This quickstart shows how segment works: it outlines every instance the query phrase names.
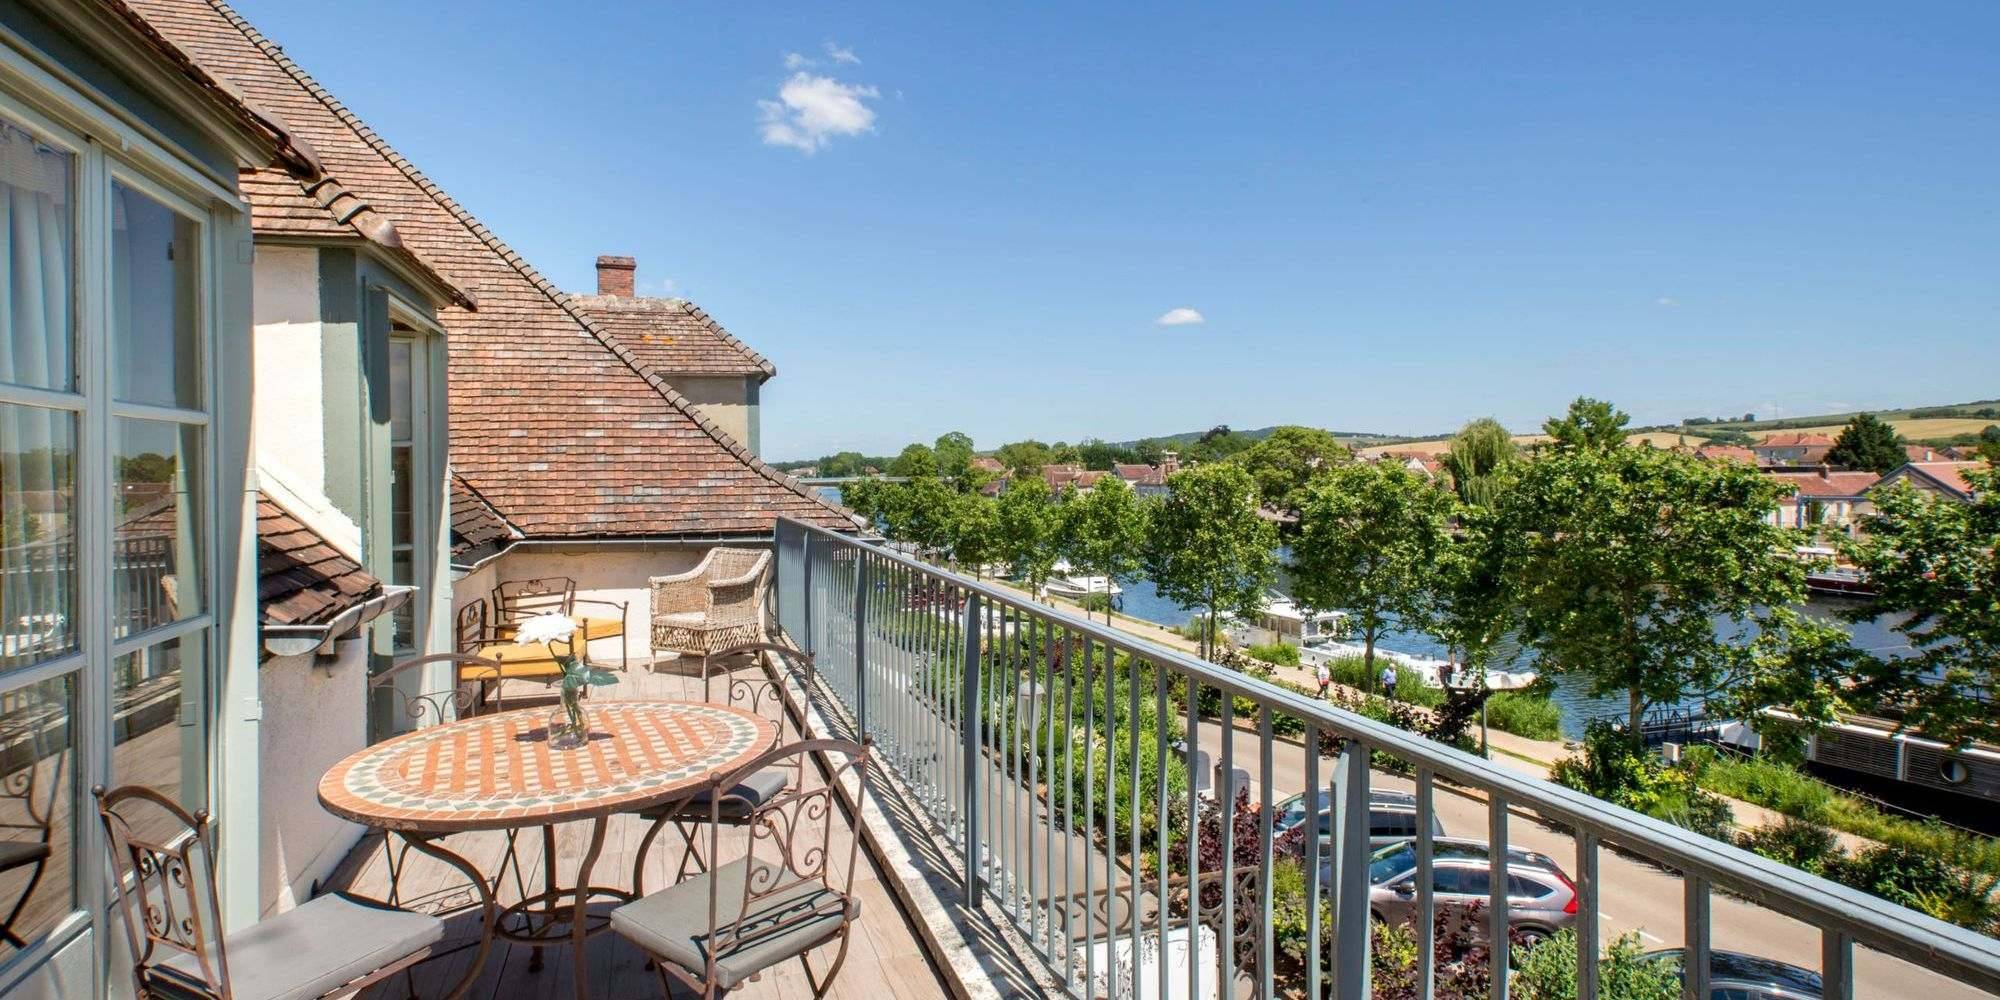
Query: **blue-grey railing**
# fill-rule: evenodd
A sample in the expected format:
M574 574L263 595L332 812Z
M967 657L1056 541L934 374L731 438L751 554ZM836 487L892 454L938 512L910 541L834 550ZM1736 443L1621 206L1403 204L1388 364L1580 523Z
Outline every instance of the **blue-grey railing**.
M1817 934L1826 998L1851 1000L1857 946L1910 962L1973 990L2000 992L1999 941L1309 698L877 546L785 518L777 523L776 619L787 634L816 655L818 675L965 865L967 902L1003 916L1074 995L1130 998L1284 996L1362 1000L1370 995L1369 805L1372 755L1388 754L1415 774L1418 995L1430 998L1434 975L1431 819L1439 781L1485 797L1491 878L1484 920L1492 968L1505 968L1509 953L1508 822L1517 810L1569 833L1576 848L1571 874L1581 914L1599 914L1599 854L1607 846L1681 875L1686 998L1707 1000L1712 896L1719 889L1799 921ZM1327 898L1327 913L1306 906L1303 955L1278 951L1272 889L1273 779L1278 754L1335 805L1330 853L1310 834L1299 848L1307 899ZM1577 919L1579 997L1598 997L1599 921ZM1220 760L1212 795L1189 770L1212 743ZM1257 858L1236 856L1238 822L1252 824ZM1257 799L1239 814L1238 770L1247 770ZM1280 721L1303 734L1298 742L1274 738ZM1505 975L1491 977L1492 1000L1508 996ZM1322 787L1322 752L1333 760Z

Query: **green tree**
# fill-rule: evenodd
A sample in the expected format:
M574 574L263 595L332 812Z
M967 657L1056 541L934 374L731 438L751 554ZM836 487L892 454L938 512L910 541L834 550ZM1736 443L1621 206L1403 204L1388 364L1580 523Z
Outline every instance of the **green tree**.
M1507 571L1509 549L1517 540L1493 507L1461 504L1457 506L1457 530L1448 533L1431 580L1427 599L1431 609L1430 630L1445 646L1451 661L1475 673L1484 672L1497 648L1515 626L1517 609Z
M1579 397L1571 403L1565 416L1546 420L1543 432L1552 438L1551 449L1558 451L1574 451L1583 450L1606 451L1625 445L1625 428L1630 419L1629 415L1617 410L1611 403L1587 397Z
M1593 695L1625 694L1629 721L1635 728L1648 707L1726 691L1751 669L1750 641L1760 609L1791 607L1805 599L1803 565L1792 555L1802 537L1770 522L1782 487L1740 463L1706 461L1664 449L1601 445L1608 434L1588 435L1597 445L1567 445L1525 463L1515 483L1501 496L1500 509L1509 531L1519 532L1510 572L1522 610L1521 640L1537 651L1543 672L1583 677Z
M1134 457L1129 450L1110 444L1096 438L1087 438L1078 446L1081 462L1086 469L1104 471L1110 470L1114 464L1130 462Z
M1145 540L1146 512L1138 496L1120 479L1107 475L1089 490L1070 498L1061 505L1063 516L1062 534L1064 555L1075 568L1088 575L1102 576L1111 581L1132 576L1139 570ZM1107 623L1112 619L1108 604L1105 610Z
M1290 425L1276 428L1271 434L1233 457L1250 473L1257 483L1263 505L1272 509L1296 515L1304 501L1308 485L1351 457L1349 449L1326 430Z
M1049 446L1033 439L1002 445L993 456L1004 465L1013 477L1022 477L1039 475L1042 468L1052 461L1052 452Z
M1678 959L1647 960L1638 932L1627 932L1612 942L1599 960L1599 999L1604 1000L1677 1000L1682 994ZM1578 946L1575 930L1565 929L1522 954L1508 984L1511 995L1523 1000L1576 1000L1580 996L1577 984Z
M1992 708L2000 696L2000 470L1991 463L1963 473L1976 492L1970 503L1916 490L1901 483L1873 494L1877 510L1866 518L1861 536L1841 542L1844 552L1866 571L1875 594L1849 616L1856 621L1889 615L1899 622L1892 627L1911 645L1911 656L1870 661L1855 694L1877 701L1883 709L1900 712L1905 725L1933 739L1963 745L1973 740L2000 741L2000 717Z
M841 491L842 504L874 526L889 520L890 507L900 498L896 496L901 485L876 478L865 478L844 485Z
M1183 450L1183 459L1190 463L1206 463L1220 461L1247 449L1254 443L1250 438L1234 431L1226 425L1219 425L1205 432Z
M1307 490L1290 566L1296 598L1312 608L1345 611L1350 626L1360 634L1364 644L1364 663L1372 682L1376 641L1394 623L1423 629L1431 613L1430 591L1447 538L1447 519L1454 503L1450 494L1394 462L1344 464L1326 473Z
M1206 616L1201 648L1203 656L1214 657L1217 612L1229 609L1252 617L1261 611L1265 593L1276 577L1276 528L1257 513L1258 494L1255 482L1239 465L1217 463L1187 469L1167 478L1167 492L1151 509L1144 558L1145 568L1160 594L1184 606L1204 608Z
M955 529L953 533L951 559L962 569L971 568L976 578L982 577L987 564L998 559L999 521L996 502L975 491L958 495L954 502Z
M864 456L855 451L844 451L824 457L817 464L818 473L824 477L848 477L861 475L868 462Z
M940 558L953 548L957 528L956 505L957 494L934 476L920 476L901 484L889 484L885 514L890 538L914 545L925 558Z
M995 555L1010 565L1017 578L1026 583L1031 593L1039 595L1059 556L1059 545L1062 526L1060 510L1045 480L1039 476L1013 479L997 499Z
M938 472L938 464L935 454L931 448L920 443L912 443L904 448L900 454L890 463L886 471L892 476L913 478L917 477L936 476Z
M1468 423L1454 435L1440 461L1451 478L1453 488L1462 503L1489 506L1494 504L1508 472L1518 458L1519 451L1510 433L1493 418L1479 418Z
M1825 458L1827 465L1886 473L1908 462L1901 439L1892 426L1869 413L1858 413L1844 426Z
M974 456L973 440L962 432L952 431L939 436L933 444L932 452L936 468L936 475L947 485L961 493L977 487L971 462Z

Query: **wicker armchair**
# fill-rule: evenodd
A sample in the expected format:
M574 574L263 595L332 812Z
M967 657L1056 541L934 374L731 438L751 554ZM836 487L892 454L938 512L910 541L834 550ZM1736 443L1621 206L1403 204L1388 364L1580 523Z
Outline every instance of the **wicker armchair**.
M695 569L678 575L651 578L652 648L702 656L731 646L764 641L763 607L771 555L763 550L717 547L710 550Z

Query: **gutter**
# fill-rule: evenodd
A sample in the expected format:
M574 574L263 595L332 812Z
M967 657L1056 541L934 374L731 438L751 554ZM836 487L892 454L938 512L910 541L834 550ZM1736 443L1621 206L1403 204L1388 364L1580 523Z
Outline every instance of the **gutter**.
M306 625L264 624L259 628L264 651L271 657L287 657L314 654L316 665L330 667L337 642L350 636L369 623L406 605L415 593L416 587L385 585L380 595L350 607L329 622Z

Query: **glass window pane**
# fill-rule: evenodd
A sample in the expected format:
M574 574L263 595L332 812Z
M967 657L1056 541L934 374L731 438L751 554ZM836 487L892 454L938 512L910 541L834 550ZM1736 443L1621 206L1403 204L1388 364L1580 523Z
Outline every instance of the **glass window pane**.
M0 921L0 962L17 952L16 940L31 943L77 907L72 861L75 842L76 803L71 714L74 702L73 674L0 694L0 845Z
M113 203L113 280L111 310L115 394L120 400L190 408L201 408L198 306L199 225L139 192L115 183Z
M390 378L391 436L393 441L409 441L412 436L412 342L401 339L390 339Z
M66 391L73 387L74 359L73 321L74 157L43 144L19 127L0 118L0 280L6 281L6 297L0 304L0 381Z
M207 632L198 632L117 657L113 666L114 750L112 756L112 784L142 783L171 796L190 810L204 807L206 763L203 697L206 674Z
M115 432L114 635L122 636L201 613L205 514L201 444L203 427L122 417L115 421Z
M412 468L414 459L412 446L396 445L391 448L391 544L395 546L407 546L414 543L412 532L412 515L415 485ZM391 582L408 583L412 581L400 578Z
M393 613L393 647L400 652L414 649L414 633L415 601L409 601ZM413 576L412 555L408 550L394 551L391 558L391 583L408 584Z
M76 415L34 407L0 404L0 670L29 665L76 650L76 525L74 521Z

